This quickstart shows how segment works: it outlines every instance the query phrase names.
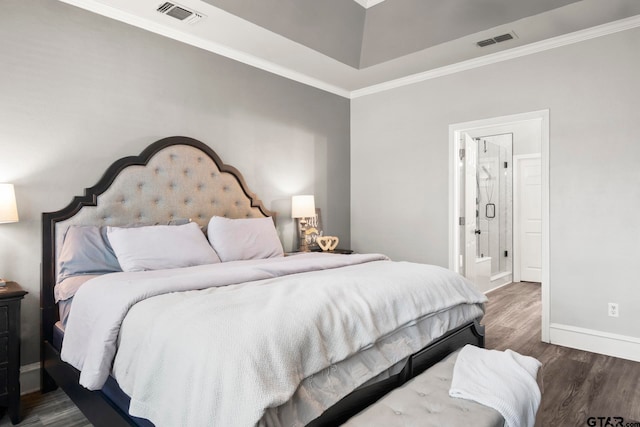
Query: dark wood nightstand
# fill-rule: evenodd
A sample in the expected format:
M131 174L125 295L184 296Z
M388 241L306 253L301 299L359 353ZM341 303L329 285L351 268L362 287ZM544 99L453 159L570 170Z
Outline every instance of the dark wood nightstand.
M335 249L330 251L326 251L329 253L340 254L352 254L353 252L354 251L350 249L346 249L337 248Z
M20 361L20 313L21 301L26 293L16 282L7 282L5 286L0 287L0 406L8 407L8 411L12 424L20 423L20 385L19 381Z
M285 251L284 256L289 256L307 253L322 253L345 254L352 254L354 250L346 249L341 249L337 248L337 249L330 251L312 251L304 252L298 251L286 252Z

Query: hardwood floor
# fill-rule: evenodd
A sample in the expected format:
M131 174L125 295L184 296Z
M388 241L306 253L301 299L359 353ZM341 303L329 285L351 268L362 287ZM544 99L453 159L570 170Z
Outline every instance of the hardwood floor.
M486 348L504 350L508 348L523 354L535 357L543 363L543 396L536 423L536 427L575 426L588 426L588 417L611 417L610 425L617 425L612 417L623 417L625 426L640 427L640 363L548 344L540 342L541 326L541 307L540 284L522 282L509 285L489 293L484 322L486 329ZM607 425L605 421L595 420L593 425Z
M640 363L576 350L540 342L541 325L540 320L541 304L539 284L523 282L509 285L490 293L484 323L486 327L486 348L502 350L509 348L520 353L535 357L543 363L543 396L535 427L588 426L588 417L612 417L610 425L617 425L613 417L623 417L625 427L640 427ZM37 393L22 397L23 419L21 426L82 427L90 425L86 419L60 389L44 395ZM0 427L11 426L8 416L4 416L0 421ZM594 426L608 425L603 421L595 420Z
M37 393L33 393L22 397L22 420L19 426L32 427L90 427L91 423L87 420L76 406L71 401L61 389L58 389L53 392L45 394ZM7 414L0 421L0 427L7 427L12 425Z

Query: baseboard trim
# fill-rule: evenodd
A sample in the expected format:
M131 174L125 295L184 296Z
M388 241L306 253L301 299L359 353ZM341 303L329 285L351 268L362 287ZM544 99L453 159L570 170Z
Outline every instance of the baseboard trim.
M501 288L511 284L515 282L511 281L507 282L509 283L505 283L492 288L483 292L486 295Z
M40 389L40 374L41 362L36 362L31 364L25 365L20 367L20 375L21 395L23 395L39 391Z
M550 343L558 345L606 355L625 359L640 362L640 338L633 337L594 330L561 324L553 323L550 326Z

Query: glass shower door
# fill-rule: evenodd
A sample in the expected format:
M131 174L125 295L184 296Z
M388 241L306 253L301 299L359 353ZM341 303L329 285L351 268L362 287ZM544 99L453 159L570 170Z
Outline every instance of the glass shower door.
M512 274L512 206L513 202L512 173L512 134L503 134L477 138L477 172L476 176L477 190L477 220L480 233L477 243L477 258L491 257L491 275L492 281L496 276Z

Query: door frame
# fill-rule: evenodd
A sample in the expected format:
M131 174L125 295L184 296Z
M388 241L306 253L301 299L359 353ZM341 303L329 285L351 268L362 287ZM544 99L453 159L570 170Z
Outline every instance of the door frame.
M529 154L513 156L513 185L514 189L513 194L513 249L514 247L513 256L513 282L519 282L521 278L521 267L520 263L521 249L520 232L522 225L522 219L520 215L520 192L518 191L520 183L519 180L519 174L522 160L541 158L541 153Z
M460 173L461 162L459 156L460 141L463 133L479 129L519 123L525 121L533 121L539 124L541 131L541 139L542 223L542 270L541 275L542 311L541 340L549 343L550 329L549 312L550 306L549 245L549 109L453 124L449 125L449 269L460 273L460 228L459 221L461 186Z
M462 161L466 163L465 170L464 184L465 188L465 195L464 212L465 218L472 212L474 221L466 221L463 228L465 237L464 242L464 248L460 251L466 255L472 252L477 257L477 235L473 233L473 240L466 238L479 228L476 217L477 213L477 199L479 196L476 191L476 185L473 185L472 193L468 191L466 186L469 182L469 170L473 167L473 181L476 182L476 173L478 166L476 161L470 162L471 156L467 155ZM468 135L465 135L465 140L460 142L461 146L465 148L465 153L472 149L476 158L478 148L476 139ZM474 259L474 262L465 262L464 267L464 276L474 278L470 280L476 281L476 264ZM474 202L472 206L467 202L470 197Z

